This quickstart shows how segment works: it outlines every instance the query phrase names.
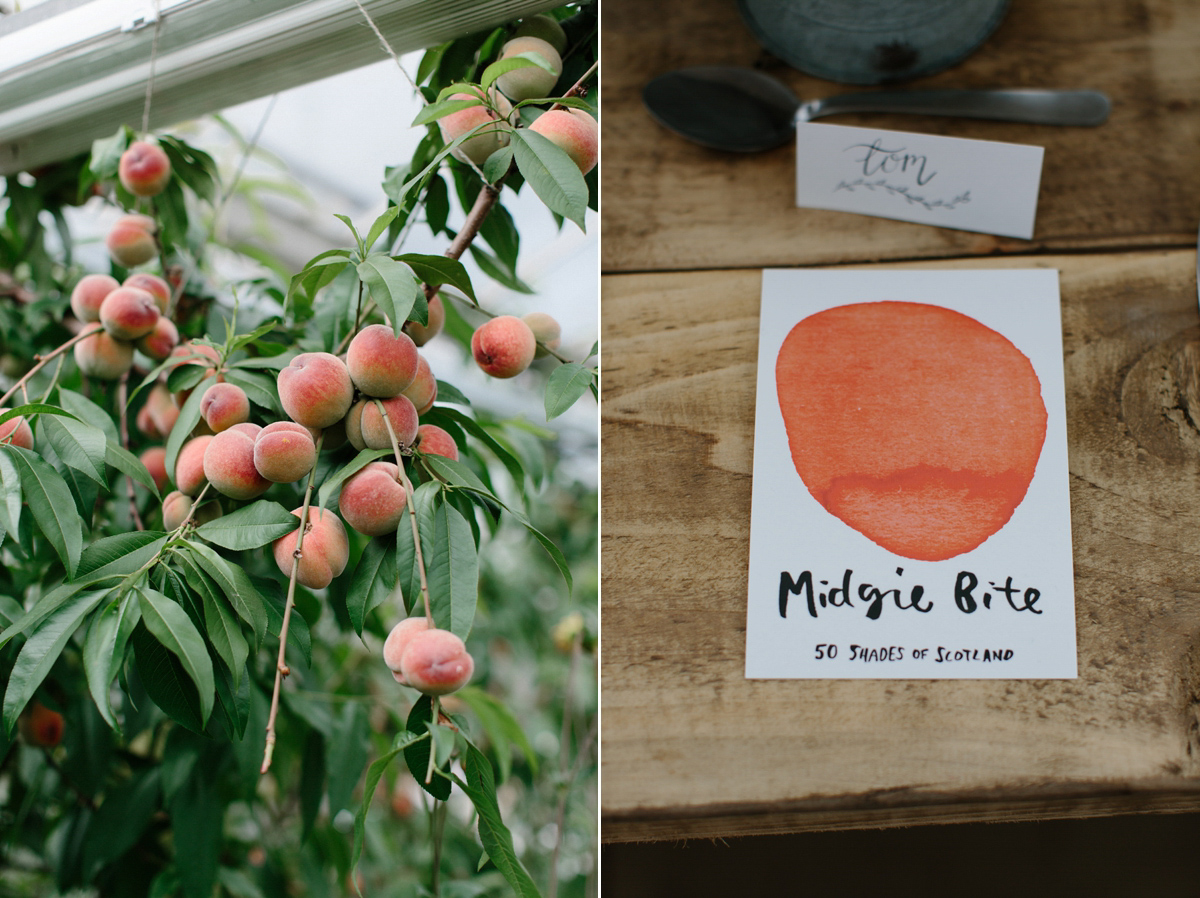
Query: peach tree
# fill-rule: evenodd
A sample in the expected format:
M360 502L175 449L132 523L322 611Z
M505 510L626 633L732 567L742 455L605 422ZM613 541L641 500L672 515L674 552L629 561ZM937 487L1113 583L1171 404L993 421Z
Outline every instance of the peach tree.
M0 666L0 833L4 833L3 891L87 888L104 895L258 896L312 894L584 894L594 859L594 686L595 490L558 477L552 433L528 421L502 419L437 375L420 349L433 340L451 342L491 377L541 389L546 419L596 395L595 345L584 358L564 356L557 322L534 307L523 317L490 313L475 291L479 273L513 290L531 292L516 273L521 235L504 199L531 190L564 227L582 226L596 199L596 9L575 4L427 50L413 79L424 105L413 126L425 131L411 159L385 172L386 211L372 222L346 223L346 246L329 248L283 280L270 267L232 284L213 260L213 222L230 192L210 154L176 136L120 130L80 158L5 179L0 240ZM106 233L107 270L83 271L64 209L82 203L119 209ZM443 254L406 252L405 239L419 226L446 242Z

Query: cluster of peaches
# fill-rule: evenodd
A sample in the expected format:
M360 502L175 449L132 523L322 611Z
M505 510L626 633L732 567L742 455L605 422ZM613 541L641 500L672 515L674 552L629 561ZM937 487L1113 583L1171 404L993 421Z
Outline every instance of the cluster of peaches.
M561 27L551 16L537 15L526 19L501 50L500 61L519 57L536 58L547 66L535 65L514 69L501 75L486 96L482 92L452 94L450 100L479 100L479 104L440 118L439 123L444 139L448 142L480 128L453 151L458 158L482 165L490 155L510 143L514 102L548 98L563 72L562 53L566 50L567 38ZM596 165L598 158L598 124L593 116L580 108L551 109L541 114L529 127L564 150L585 175Z

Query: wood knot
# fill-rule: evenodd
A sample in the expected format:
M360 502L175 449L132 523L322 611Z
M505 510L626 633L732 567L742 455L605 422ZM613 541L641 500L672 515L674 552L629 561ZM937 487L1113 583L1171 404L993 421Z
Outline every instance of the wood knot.
M1138 445L1150 453L1170 463L1200 463L1200 332L1190 329L1153 346L1136 361L1126 376L1121 393L1122 415Z

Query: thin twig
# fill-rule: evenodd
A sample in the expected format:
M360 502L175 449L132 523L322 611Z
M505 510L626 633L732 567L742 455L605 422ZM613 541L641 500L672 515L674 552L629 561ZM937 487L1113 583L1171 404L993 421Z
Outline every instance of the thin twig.
M382 416L391 441L397 464L398 474L407 496L406 505L408 509L411 525L426 617L429 628L434 628L434 624L423 556L415 509L414 492L413 486L404 469L404 462L395 431L385 408L380 400L374 401ZM433 719L436 723L436 711L437 703L435 697Z
M283 678L291 673L286 663L286 650L289 625L294 603L295 591L300 561L302 556L302 544L307 524L316 471L316 464L310 472L300 517L300 521L282 622L273 693L266 730L266 738L263 761L259 774L266 774L270 769L276 737L275 726L280 700ZM323 438L323 434L316 440L316 450L319 455Z
M154 0L153 6L154 8L155 20L145 97L141 131L143 138L149 131L149 121L157 55L162 19L159 0Z
M575 96L582 96L584 93L584 83L598 70L598 61L595 61L589 68L575 83L571 88L562 95L563 99ZM552 105L548 111L553 111L568 108L557 102Z
M274 108L279 95L275 93L271 98L250 140L245 146L237 168L227 187L222 191L222 195L214 212L209 231L209 241L213 238L221 215L226 207L243 175L250 158L257 147L266 124Z
M129 374L127 370L118 381L117 394L116 399L119 411L119 431L122 448L128 451L130 446L127 406L127 398ZM131 475L125 474L131 517L138 531L144 531L145 527L137 507L134 481Z
M29 379L50 361L80 341L103 330L101 325L97 324L92 328L83 330L69 339L46 355L35 356L35 364L9 391L0 396L0 406L9 399L18 389L22 389Z

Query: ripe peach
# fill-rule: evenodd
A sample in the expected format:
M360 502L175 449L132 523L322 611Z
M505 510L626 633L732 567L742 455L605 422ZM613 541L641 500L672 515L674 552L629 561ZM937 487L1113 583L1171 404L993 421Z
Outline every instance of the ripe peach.
M151 389L136 418L136 425L143 434L152 439L165 439L170 433L179 414L179 409L174 403L165 385L157 382Z
M145 272L137 272L132 274L123 282L123 286L136 287L150 293L155 299L159 307L160 313L165 315L170 301L171 293L171 287L166 281L155 275Z
M317 455L315 443L309 431L300 425L289 421L280 421L269 424L259 432L255 440L253 458L255 467L264 478L274 483L289 483L298 481L310 472L316 463Z
M489 125L451 151L457 158L480 165L493 153L510 143L511 127L485 105L477 105L457 111L441 118L438 122L444 141L448 143L469 132L484 125ZM452 94L451 100L466 100L481 97L480 92ZM506 116L511 110L511 105L506 103L499 109ZM492 93L493 100L501 95ZM505 113L504 105L509 107Z
M538 14L524 18L512 37L523 37L527 36L540 38L550 43L560 55L565 52L567 45L567 35L557 20L551 16L543 14Z
M418 347L423 346L443 329L446 315L444 303L439 294L435 294L428 302L428 322L425 326L415 321L406 322L403 329Z
M61 742L64 729L64 719L61 714L46 707L35 699L19 717L18 728L23 739L32 746L43 748L54 748Z
M349 542L342 522L333 512L310 505L309 516L301 549L302 553L299 564L297 582L311 589L324 588L345 570L349 556ZM298 529L275 541L273 545L273 554L280 571L288 578L291 574L295 549L299 533ZM295 516L300 517L303 508L292 510Z
M325 428L344 418L353 400L354 386L346 365L334 355L324 352L311 352L297 355L288 367L283 368L278 375L278 393L284 410L292 420L307 427Z
M445 430L433 424L421 424L418 429L418 436L417 447L422 453L439 455L457 461L459 457L458 447L452 436Z
M154 328L160 316L158 306L153 296L148 292L135 287L120 287L107 295L100 306L100 322L111 336L119 340L132 341L149 334Z
M524 371L532 361L537 347L534 335L528 324L521 319L509 314L491 319L480 326L474 333L471 340L472 354L480 368L492 377L503 378L513 377Z
M215 383L207 388L201 399L200 406L201 415L214 433L219 433L233 426L247 421L250 415L250 404L247 396L242 388L230 383Z
M128 191L136 196L147 197L155 196L163 191L170 178L171 168L169 160L164 150L159 145L141 141L134 141L125 151L120 158L118 172L120 182Z
M361 425L361 419L362 413L367 403L366 399L360 399L353 404L342 422L346 434L347 440L355 449L360 451L366 447L362 434Z
M154 231L143 226L138 220L148 218L144 216L124 216L114 224L106 238L106 246L113 260L125 268L129 268L146 263L157 255L158 247L153 235ZM153 224L153 219L148 220Z
M346 481L342 488L339 503L340 514L353 529L368 536L377 536L394 532L402 519L405 509L407 493L400 481L397 465L389 462L377 461L368 464Z
M565 151L585 176L596 166L599 153L599 130L597 121L587 112L579 108L546 111L530 126L530 130L540 134Z
M561 342L561 326L552 316L541 312L531 312L521 318L530 328L538 344L535 354L538 358L548 355L547 350L553 350L558 348Z
M410 399L419 414L424 414L432 408L437 395L437 382L428 362L424 357L419 355L417 375L411 385L403 391L403 395Z
M164 498L162 511L165 530L170 531L178 529L188 518L192 514L193 502L192 498L178 491L173 491ZM193 515L193 523L198 526L223 516L219 502L210 501L204 503Z
M398 395L413 382L417 369L417 350L414 341L406 334L395 335L391 327L381 324L375 324L364 328L353 338L348 347L346 359L346 366L357 389L369 397L390 398Z
M503 47L500 56L501 60L527 54L536 54L551 66L552 72L537 66L529 66L505 73L495 81L502 92L515 102L549 96L563 70L562 58L551 44L539 37L521 36L508 41Z
M461 639L449 631L438 629L428 629L411 634L401 657L401 674L410 686L427 695L443 695L456 691L469 682L474 670L474 662Z
M383 659L397 681L403 684L407 684L401 672L401 659L410 640L415 633L427 630L429 626L427 618L423 616L414 616L402 620L394 626L387 636L383 648Z
M380 401L383 406L400 446L405 447L411 446L415 440L419 424L417 411L411 400L403 395ZM387 424L381 414L376 401L368 401L362 409L360 423L362 439L366 447L374 449L386 449L392 446Z
M73 350L74 358L84 376L107 380L116 380L131 369L133 361L133 347L130 343L117 340L103 330L87 337L75 344Z
M71 294L70 305L75 317L82 322L94 322L99 320L99 307L105 297L120 285L114 278L104 274L90 274L83 277L76 285Z
M7 443L21 448L33 450L33 434L30 426L24 416L18 416L0 424L0 443ZM7 412L8 408L0 408L0 414Z
M142 452L139 459L147 469L160 492L168 482L169 478L165 466L165 447L152 447Z
M184 444L178 453L175 469L175 484L180 491L189 496L196 496L208 481L204 468L204 458L208 445L215 438L210 435L195 437Z
M267 490L271 483L259 473L254 463L254 445L256 436L243 431L244 423L217 433L206 446L203 458L204 475L214 488L226 496L239 500L256 498Z
M160 315L151 331L136 341L136 348L155 361L162 361L168 358L173 350L179 343L179 335L175 324L167 317Z

